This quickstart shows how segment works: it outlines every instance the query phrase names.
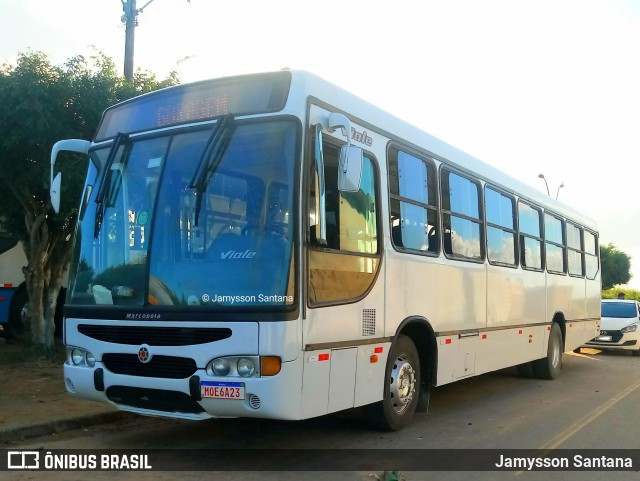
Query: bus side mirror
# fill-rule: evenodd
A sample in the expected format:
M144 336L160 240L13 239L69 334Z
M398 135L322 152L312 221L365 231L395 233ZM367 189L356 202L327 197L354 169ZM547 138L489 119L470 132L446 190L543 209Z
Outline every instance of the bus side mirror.
M346 145L341 148L338 170L338 189L342 192L355 192L359 191L361 182L363 157L363 150L359 147L351 145Z
M357 192L360 188L362 168L363 152L361 148L351 145L351 122L345 115L337 113L331 113L328 118L328 128L332 132L339 128L343 129L343 132L347 139L347 144L341 148L338 167L338 189L342 192Z
M52 181L50 189L50 195L52 206L56 214L60 212L61 192L61 182L62 174L63 173L59 172Z
M58 173L54 179L54 167L56 162L57 156L60 151L70 151L83 154L87 154L91 144L89 141L76 139L69 139L56 142L53 147L51 154L50 195L52 206L55 212L59 213L61 198L61 173Z

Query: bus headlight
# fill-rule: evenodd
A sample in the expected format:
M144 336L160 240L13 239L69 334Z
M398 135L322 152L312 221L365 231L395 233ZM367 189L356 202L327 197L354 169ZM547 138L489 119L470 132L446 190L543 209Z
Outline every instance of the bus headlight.
M67 363L74 366L93 367L95 366L96 360L95 356L90 352L85 349L73 347L67 347Z
M634 332L636 331L638 327L638 323L634 323L632 324L627 326L621 329L622 334L623 333L627 333Z
M217 358L210 361L206 366L205 370L208 376L215 377L240 377L245 378L260 377L260 357L256 356L246 355L244 356L229 356Z
M96 361L95 357L92 353L87 351L85 356L85 360L88 367L92 367L94 366Z
M251 377L255 371L255 367L254 363L251 359L245 358L240 358L238 361L237 368L238 374L242 377Z
M219 358L214 360L210 362L206 369L207 373L211 376L225 376L229 374L230 368L230 364L228 360L223 358Z
M84 354L83 350L79 349L73 349L71 353L71 360L74 366L75 365L80 365L84 363Z

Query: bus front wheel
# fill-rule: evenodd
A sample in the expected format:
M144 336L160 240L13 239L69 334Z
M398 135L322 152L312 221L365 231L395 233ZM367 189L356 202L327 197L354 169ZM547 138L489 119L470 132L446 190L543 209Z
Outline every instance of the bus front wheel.
M383 400L377 403L368 406L367 413L370 421L375 427L389 431L398 431L410 423L416 410L421 387L421 372L418 353L414 343L410 338L404 335L399 335L393 344L388 359L385 374Z

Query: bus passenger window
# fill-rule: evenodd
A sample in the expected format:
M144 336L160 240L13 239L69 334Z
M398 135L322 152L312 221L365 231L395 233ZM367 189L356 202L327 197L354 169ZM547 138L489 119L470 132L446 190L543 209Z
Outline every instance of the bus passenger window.
M521 266L526 269L543 270L542 258L541 211L519 200L518 206L520 257Z
M439 237L437 217L435 165L400 150L393 148L389 152L389 175L391 218L391 235L393 244L397 247L405 249L437 254L439 250Z
M513 198L497 191L489 187L485 188L485 204L487 223L487 236L488 258L491 263L514 266L516 265L516 241L515 218L515 202Z
M581 277L584 275L584 253L582 239L582 229L577 226L570 223L566 223L567 241L567 257L568 271L570 275Z
M564 221L559 218L545 212L545 237L546 259L547 271L554 273L561 274L566 273L565 254L565 242L563 225Z
M585 230L584 233L585 266L586 276L589 279L595 279L599 270L598 250L597 239L596 235Z
M443 168L441 181L444 239L444 246L445 254L454 258L478 261L483 260L482 231L482 221L480 209L480 192L478 183Z

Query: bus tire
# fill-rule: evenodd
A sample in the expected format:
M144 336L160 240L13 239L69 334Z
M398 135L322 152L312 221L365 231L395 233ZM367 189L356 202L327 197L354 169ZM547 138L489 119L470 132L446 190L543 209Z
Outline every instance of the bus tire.
M559 376L562 365L563 341L560 326L554 322L551 327L549 338L547 353L547 356L532 362L536 377L549 380L555 379Z
M418 353L414 343L410 338L404 335L398 335L390 350L385 373L383 400L367 406L367 414L371 424L377 428L388 431L397 431L405 427L411 422L417 407L421 383L421 372Z
M5 325L7 339L18 340L24 340L27 336L30 325L29 312L29 301L27 292L25 287L23 286L18 289L13 297L10 309L8 322Z

